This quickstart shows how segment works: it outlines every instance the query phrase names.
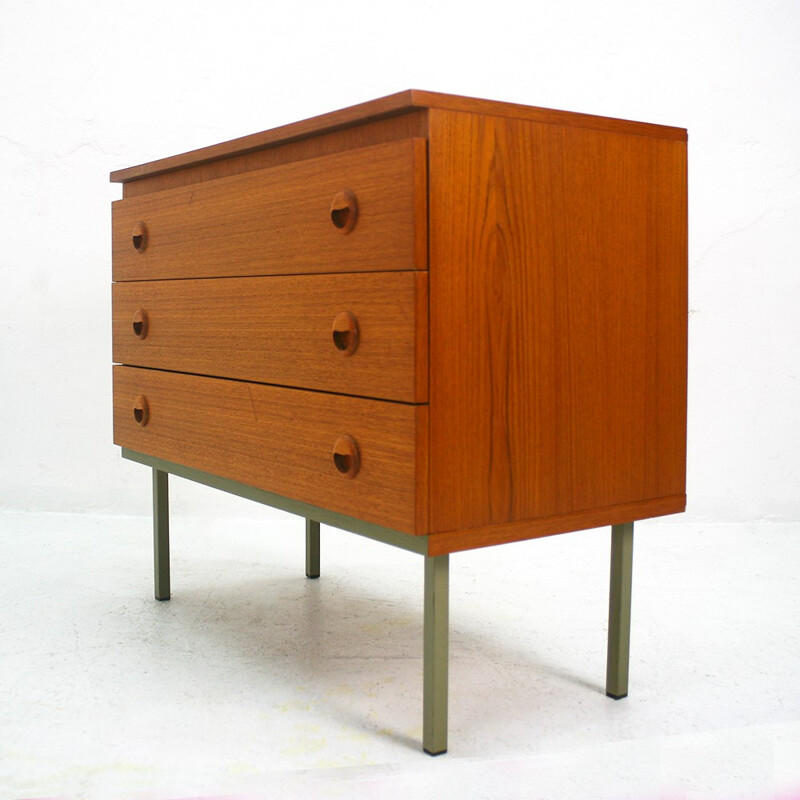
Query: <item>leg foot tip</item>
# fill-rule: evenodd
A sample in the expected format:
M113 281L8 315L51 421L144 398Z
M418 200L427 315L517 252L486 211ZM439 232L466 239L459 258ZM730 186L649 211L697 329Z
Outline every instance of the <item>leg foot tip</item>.
M319 573L317 574L310 574L306 573L306 578L309 579L317 579L320 577Z
M612 699L616 700L620 700L625 698L628 696L627 692L623 694L614 694L610 692L606 691L606 696Z
M446 748L442 750L436 751L435 752L427 749L428 748L423 747L424 752L429 755L434 757L436 756L443 755L447 753L447 749Z

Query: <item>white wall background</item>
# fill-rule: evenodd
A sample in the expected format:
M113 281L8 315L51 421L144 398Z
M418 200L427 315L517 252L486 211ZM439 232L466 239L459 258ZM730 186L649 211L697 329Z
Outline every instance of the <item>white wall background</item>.
M121 187L108 183L108 171L244 135L407 88L428 89L688 127L690 135L690 349L689 515L709 521L799 520L800 500L800 4L795 0L672 0L668 3L587 0L460 2L281 2L180 0L15 2L4 0L0 40L0 509L138 514L149 509L149 473L122 460L111 442L110 207ZM183 496L197 513L229 513L221 494L199 491Z

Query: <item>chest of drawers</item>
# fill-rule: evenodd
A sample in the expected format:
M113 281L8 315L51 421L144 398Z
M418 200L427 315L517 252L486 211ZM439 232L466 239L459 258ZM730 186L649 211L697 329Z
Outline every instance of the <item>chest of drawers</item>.
M423 745L431 754L446 750L447 556L453 552L586 528L613 525L608 694L626 695L632 521L685 509L687 251L686 132L681 129L411 90L256 135L113 173L125 195L113 205L113 282L114 436L126 456L153 467L157 597L169 597L167 473L177 474L298 513L307 518L307 575L319 574L319 522L336 525L423 554L426 566Z

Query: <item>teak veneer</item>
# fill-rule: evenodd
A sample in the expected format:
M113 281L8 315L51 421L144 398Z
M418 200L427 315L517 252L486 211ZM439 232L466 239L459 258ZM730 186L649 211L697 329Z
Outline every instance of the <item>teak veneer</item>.
M113 204L114 432L125 456L153 467L157 598L169 598L167 484L170 472L305 516L308 576L319 575L319 522L333 524L425 555L424 747L431 754L446 750L448 555L453 552L598 526L613 525L607 694L626 695L633 521L685 509L687 313L687 137L684 129L427 92L408 91L222 144L114 172L111 180L123 183L123 198Z

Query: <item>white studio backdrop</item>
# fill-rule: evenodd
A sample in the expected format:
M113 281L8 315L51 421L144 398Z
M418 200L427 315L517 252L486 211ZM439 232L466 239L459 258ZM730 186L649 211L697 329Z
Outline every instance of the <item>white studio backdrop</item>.
M674 0L668 3L580 0L537 2L304 2L145 0L134 5L97 1L4 3L0 40L0 271L2 294L0 325L0 509L138 515L149 512L149 471L121 460L111 431L110 204L122 191L107 181L109 171L241 136L411 87L686 127L689 131L690 248L689 518L712 522L797 521L800 514L800 112L800 4L795 0ZM247 505L198 488L181 499L200 515L249 511Z

